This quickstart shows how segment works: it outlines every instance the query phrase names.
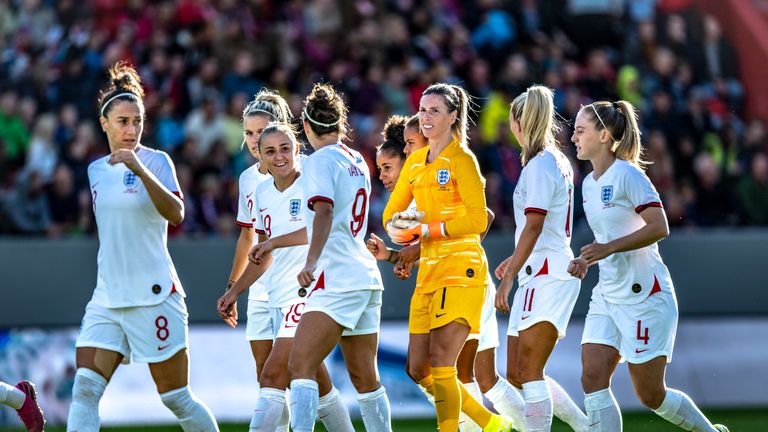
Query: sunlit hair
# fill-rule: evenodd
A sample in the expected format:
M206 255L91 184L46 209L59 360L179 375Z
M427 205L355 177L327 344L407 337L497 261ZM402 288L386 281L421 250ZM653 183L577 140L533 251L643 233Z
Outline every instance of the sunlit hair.
M406 144L404 138L404 131L409 120L407 117L399 115L394 115L389 118L384 127L382 134L384 140L377 148L378 153L385 153L393 157L398 157L404 161L406 157L404 150Z
M243 112L242 117L243 121L249 117L257 115L263 115L269 117L270 121L279 122L289 124L293 116L287 102L278 92L263 88L255 96L246 106Z
M549 87L535 85L530 87L524 92L516 97L510 105L510 114L513 120L519 124L524 142L520 143L522 148L521 161L524 165L549 145L558 146L555 136L560 130L560 126L555 117L554 102L554 93Z
M268 124L268 125L261 133L258 140L258 146L260 151L262 150L262 146L265 138L278 133L282 133L286 135L293 145L296 152L300 151L300 145L294 130L288 123L273 122Z
M642 168L651 163L643 159L644 149L641 142L641 133L638 123L637 111L631 103L624 100L614 102L606 101L598 101L581 108L581 114L587 115L587 119L591 121L597 131L607 130L612 141L611 150L618 159L624 160Z
M136 70L126 62L120 60L108 69L109 81L108 86L100 91L98 99L100 116L106 117L113 106L115 102L124 100L134 102L138 104L143 113L144 108L143 104L144 92L141 84L141 80Z
M467 134L469 118L468 113L470 109L471 99L467 92L460 86L443 83L438 83L430 86L423 92L422 96L433 94L437 94L443 96L449 113L457 111L457 121L451 126L452 132L459 140L461 144L466 145L468 140L468 134Z
M318 136L334 133L338 134L340 140L344 139L349 129L347 122L348 109L343 99L342 94L336 91L331 84L324 83L316 83L313 87L309 95L304 99L302 113L302 117L309 125L311 130Z

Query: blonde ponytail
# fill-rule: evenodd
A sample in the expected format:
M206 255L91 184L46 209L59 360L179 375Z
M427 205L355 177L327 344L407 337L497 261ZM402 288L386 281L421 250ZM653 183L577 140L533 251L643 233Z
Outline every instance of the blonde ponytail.
M637 111L629 101L620 100L615 102L603 101L595 102L582 108L585 113L589 113L597 132L606 129L613 141L611 150L618 159L624 160L642 168L651 163L643 159L644 149L641 142L641 132L639 127Z
M520 126L524 142L520 142L522 149L521 161L524 165L550 144L557 146L555 135L559 132L560 127L555 118L554 101L554 92L549 88L544 86L536 85L530 87L523 93L516 97L511 104L510 109L511 116Z

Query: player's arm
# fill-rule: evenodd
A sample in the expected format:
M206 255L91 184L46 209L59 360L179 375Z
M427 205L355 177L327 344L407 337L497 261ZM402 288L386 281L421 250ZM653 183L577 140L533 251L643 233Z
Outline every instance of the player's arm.
M510 310L508 299L513 284L514 278L519 272L523 265L530 256L541 233L542 232L546 215L538 212L529 211L526 215L526 222L516 246L512 255L501 263L497 268L495 273L501 280L496 296L495 305L500 311L507 312Z
M485 195L485 185L475 159L469 155L463 155L456 160L457 182L457 190L466 209L466 215L443 222L445 236L459 236L473 234L481 234L486 231L488 224L488 216Z
M313 222L313 234L309 244L309 248L304 268L298 276L299 283L303 287L309 286L314 279L314 271L320 256L328 239L332 225L333 213L333 204L323 200L318 200L313 202L313 208L315 215Z
M236 282L243 273L248 262L248 253L253 245L254 231L252 227L242 226L236 245L232 266L229 277L228 286L230 286Z
M666 215L662 207L651 206L641 210L640 215L646 224L643 227L632 233L604 244L598 243L597 242L581 247L581 258L585 259L590 265L614 253L623 252L639 249L653 244L665 238L669 235L669 230Z
M173 225L177 225L181 223L184 217L184 205L182 199L170 191L141 161L133 150L127 149L118 149L110 155L109 162L112 166L118 163L123 163L136 175L140 178L154 206L161 216ZM167 168L174 177L173 170L173 166L167 155L163 155L167 158L168 167ZM174 178L174 183L178 182Z
M495 218L495 214L488 208L486 209L487 215L487 225L485 230L481 236L481 240L482 240L486 237L488 232L490 229L491 225Z
M252 248L250 253L248 254L248 258L251 262L258 263L262 260L265 255L276 249L302 245L306 245L308 241L306 228L302 228L293 232L270 238L260 242Z
M270 266L272 262L272 258L271 254L267 254L259 264L251 263L247 263L245 269L237 280L217 301L217 311L220 317L231 327L235 327L237 323L237 300L242 293L246 290L263 275ZM266 235L260 234L258 239L262 241L266 240Z

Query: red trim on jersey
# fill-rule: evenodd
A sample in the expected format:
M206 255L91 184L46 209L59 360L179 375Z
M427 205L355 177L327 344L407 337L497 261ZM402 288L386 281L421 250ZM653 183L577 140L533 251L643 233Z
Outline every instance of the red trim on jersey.
M261 235L266 235L266 231L260 229L254 228L255 233Z
M524 209L524 214L526 214L530 212L539 213L545 215L547 215L548 211L544 209L532 207L531 207Z
M170 293L172 294L177 292L175 285L175 281L172 286L171 291Z
M236 224L241 227L250 228L254 227L252 223L246 223L238 221L236 221Z
M307 202L308 206L309 209L314 211L314 202L317 201L322 201L330 203L333 207L334 201L330 198L322 196L314 196L310 198L309 198Z
M537 277L543 275L548 275L548 260L546 257L542 267L539 271L534 277Z
M354 159L355 159L355 157L347 146L342 143L338 143L338 144L342 150L346 152L348 155Z
M314 287L307 296L307 300L316 290L325 289L324 278L324 272L323 270L318 278L316 283Z
M654 283L652 289L649 294L648 297L649 297L659 292L661 292L661 288L657 278L655 274L654 277Z
M183 201L184 199L183 195L181 191L173 191L172 194L178 197Z
M639 214L640 213L644 210L649 207L656 207L663 208L663 206L661 202L651 202L642 205L635 208L635 212Z

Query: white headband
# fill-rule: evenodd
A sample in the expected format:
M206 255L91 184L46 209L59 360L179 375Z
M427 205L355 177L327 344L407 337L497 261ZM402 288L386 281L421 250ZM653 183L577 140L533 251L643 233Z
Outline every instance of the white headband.
M132 96L138 100L138 96L133 93L129 92L124 92L114 96L105 102L102 106L102 107L100 111L100 115L103 117L104 116L104 112L106 108L111 102L120 97L127 96Z
M310 122L320 126L327 127L333 126L338 124L340 122L341 118L337 119L335 122L331 123L323 123L315 120L310 117L307 112L306 107L303 109L303 113L306 119L310 121Z
M261 112L266 114L276 120L277 118L274 114L268 111L261 109L253 109L249 111L247 111L244 115L244 117L248 117L252 115L254 115L258 112Z
M616 142L616 140L613 136L611 132L607 127L603 120L599 114L594 104L594 103L589 105L593 110L597 118L603 127L605 129L608 131L609 135L613 141L614 142Z

